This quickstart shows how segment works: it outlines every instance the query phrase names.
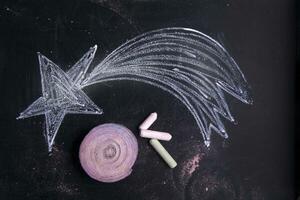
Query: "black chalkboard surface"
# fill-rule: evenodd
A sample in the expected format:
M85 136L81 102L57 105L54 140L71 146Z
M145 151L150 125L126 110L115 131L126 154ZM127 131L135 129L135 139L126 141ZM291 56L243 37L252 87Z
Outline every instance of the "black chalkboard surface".
M293 80L294 42L293 5L292 1L256 1L190 0L186 1L138 0L92 0L58 1L10 0L0 2L0 125L1 129L0 146L0 199L60 199L100 200L113 199L139 199L152 200L157 199L188 200L199 199L260 200L264 199L281 200L295 199L294 177ZM48 153L47 146L43 134L44 116L39 116L22 120L15 120L19 113L41 95L41 84L37 52L41 52L65 70L69 69L91 46L98 44L98 49L92 66L99 62L112 51L127 40L147 31L167 27L186 27L198 30L214 38L228 50L240 66L252 88L254 105L244 105L227 94L226 98L238 123L236 125L225 122L229 137L226 141L214 133L211 148L206 148L193 118L186 108L175 98L162 90L142 83L127 81L118 81L98 84L85 88L84 92L98 105L105 110L103 115L67 115L60 127L52 153ZM159 117L152 128L173 133L173 141L163 143L178 162L176 169L170 169L153 150L146 140L138 138L139 153L131 175L126 179L110 184L98 182L88 177L81 168L78 157L79 145L89 130L100 124L115 122L127 127L138 136L138 125L152 111L157 111ZM194 159L200 157L198 165L193 169Z

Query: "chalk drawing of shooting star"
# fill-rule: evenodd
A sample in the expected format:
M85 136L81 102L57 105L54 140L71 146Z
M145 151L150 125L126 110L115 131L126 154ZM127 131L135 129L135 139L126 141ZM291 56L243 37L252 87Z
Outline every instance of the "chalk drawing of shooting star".
M40 115L45 115L46 123L46 138L50 152L63 118L67 114L102 114L102 110L81 90L87 86L108 81L125 80L139 81L159 88L171 94L183 103L195 119L206 146L210 145L212 131L214 131L226 139L228 135L221 119L223 117L233 122L234 120L224 96L225 91L244 103L251 104L252 100L250 93L250 88L243 74L234 60L224 48L216 41L210 37L196 30L185 28L165 28L144 33L128 41L116 49L92 69L91 73L87 72L96 52L97 46L92 47L77 63L66 72L60 69L57 65L42 54L38 53L42 86L42 96L39 98L20 114L19 119Z

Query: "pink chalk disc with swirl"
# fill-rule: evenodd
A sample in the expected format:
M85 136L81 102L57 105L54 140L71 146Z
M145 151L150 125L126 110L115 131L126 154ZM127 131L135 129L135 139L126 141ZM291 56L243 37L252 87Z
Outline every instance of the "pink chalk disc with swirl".
M132 167L136 160L138 152L138 146L136 138L129 129L121 125L111 123L107 124L100 125L92 129L85 137L80 146L79 154L80 162L85 172L91 177L96 180L103 182L115 182L120 180L128 176L132 172Z

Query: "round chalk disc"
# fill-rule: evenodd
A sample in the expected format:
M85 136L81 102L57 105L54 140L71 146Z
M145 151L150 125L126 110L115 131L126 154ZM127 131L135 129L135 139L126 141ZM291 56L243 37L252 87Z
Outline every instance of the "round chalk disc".
M136 160L138 152L138 146L136 138L130 130L125 127L121 125L111 123L107 124L100 125L91 130L85 137L80 146L79 156L81 165L86 173L91 177L96 180L103 182L115 182L120 180L128 176L132 172L132 167Z

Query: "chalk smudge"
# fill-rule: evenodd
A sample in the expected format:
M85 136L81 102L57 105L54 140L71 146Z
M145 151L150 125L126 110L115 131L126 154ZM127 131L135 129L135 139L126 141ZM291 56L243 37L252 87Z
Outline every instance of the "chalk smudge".
M173 178L175 182L175 186L177 190L182 192L183 193L189 181L196 172L201 168L207 157L214 158L215 158L215 150L212 146L208 151L208 149L204 147L206 146L198 141L193 141L195 140L192 141L180 143L181 144L177 147L181 150L180 152L178 156L177 154L178 160L178 167L176 167L173 174Z
M183 170L183 176L187 175L189 176L193 175L192 174L199 166L202 156L201 154L199 154L195 155L192 159L186 161L183 165L184 165Z
M47 153L39 154L30 148L26 149L23 153L23 157L16 162L22 162L22 165L18 165L16 168L17 173L27 178L29 183L34 183L32 186L33 189L26 192L26 197L31 199L42 198L44 194L60 194L66 198L75 198L81 195L81 190L79 186L76 181L72 181L74 177L73 171L70 162L72 162L70 156L67 152L63 150L62 146L54 145L51 153L52 155L45 161L41 161L40 157L44 157Z

